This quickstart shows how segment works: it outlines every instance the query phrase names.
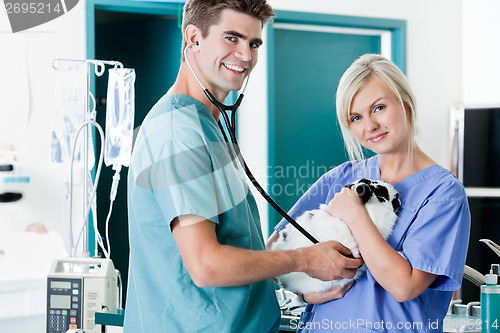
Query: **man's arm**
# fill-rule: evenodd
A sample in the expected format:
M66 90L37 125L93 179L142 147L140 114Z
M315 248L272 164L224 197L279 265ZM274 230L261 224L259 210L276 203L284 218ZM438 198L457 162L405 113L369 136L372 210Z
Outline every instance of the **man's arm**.
M342 298L346 293L356 282L352 281L343 287L334 287L328 290L321 292L315 292L307 294L299 294L300 297L307 302L313 304L322 304L334 300ZM279 236L278 232L274 231L272 235L269 238L266 243L266 248L270 249L273 243L277 240ZM351 254L350 252L347 254Z
M185 266L196 285L200 287L219 286L235 286L248 284L272 278L276 276L296 271L305 273L311 276L325 281L330 280L354 277L356 270L363 262L359 259L353 259L343 256L349 254L349 250L337 242L323 242L309 247L286 251L254 251L220 244L217 239L215 231L216 223L206 220L200 222L200 217L195 215L184 215L176 218L172 223L172 231Z

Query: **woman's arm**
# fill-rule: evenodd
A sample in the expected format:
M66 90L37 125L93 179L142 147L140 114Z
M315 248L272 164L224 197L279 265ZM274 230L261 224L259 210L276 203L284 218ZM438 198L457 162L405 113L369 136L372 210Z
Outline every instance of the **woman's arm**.
M356 192L348 188L344 188L339 192L329 204L328 210L330 214L339 218L346 222L358 244L358 247L365 263L378 283L398 301L403 302L410 300L418 296L426 289L427 289L437 276L411 267L410 263L392 248L382 237L371 220L359 197Z

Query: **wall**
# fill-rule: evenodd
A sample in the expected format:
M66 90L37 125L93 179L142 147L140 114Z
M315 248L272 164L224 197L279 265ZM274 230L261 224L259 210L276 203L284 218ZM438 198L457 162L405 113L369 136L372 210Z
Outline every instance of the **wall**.
M498 14L500 11L500 2L493 0L462 0L463 23L462 24L462 45L461 50L463 59L462 70L462 76L463 104L467 106L496 106L500 105L500 84L498 80L500 76L500 65L498 56L500 53L500 26L498 22Z
M55 71L52 67L52 59L57 58L85 59L84 2L80 1L77 6L66 14L50 22L23 32L12 33L4 7L0 5L0 39L2 47L0 54L0 61L4 66L0 80L3 87L10 85L10 89L0 91L0 100L4 101L0 108L5 107L5 101L14 96L15 103L19 102L19 110L15 106L10 110L0 110L1 119L0 144L11 144L16 151L21 152L21 158L30 169L30 182L25 191L23 199L15 203L4 204L0 203L0 232L13 231L23 231L28 224L35 222L44 223L48 229L63 232L64 203L64 192L62 172L50 165L50 135L52 116L55 76ZM26 110L26 117L20 120L19 126L11 126L11 122L22 110ZM78 210L81 199L81 186L76 186L75 215ZM19 85L12 85L17 77L25 77L25 86L18 90ZM23 59L13 66L12 61L19 57ZM27 110L22 108L23 102L27 102ZM4 48L6 44L13 48Z
M462 103L461 14L461 2L454 0L434 1L430 0L414 1L383 0L379 1L359 0L348 1L338 0L269 0L275 9L333 14L407 20L407 75L417 99L418 125L420 129L419 144L435 161L445 167L449 167L448 138L448 116L450 106ZM265 44L260 53L259 63L253 73L239 116L240 124L240 140L243 152L249 164L253 168L257 178L263 187L267 182L267 148L266 73ZM267 220L267 203L256 194L262 219ZM263 225L266 233L267 223Z

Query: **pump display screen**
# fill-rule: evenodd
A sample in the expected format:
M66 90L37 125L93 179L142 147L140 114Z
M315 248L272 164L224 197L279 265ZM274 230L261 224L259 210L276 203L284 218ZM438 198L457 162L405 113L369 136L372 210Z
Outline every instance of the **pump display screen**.
M70 289L71 287L71 282L67 281L51 281L50 283L50 287L54 289Z
M50 295L50 308L59 309L70 309L71 307L71 296L67 295Z

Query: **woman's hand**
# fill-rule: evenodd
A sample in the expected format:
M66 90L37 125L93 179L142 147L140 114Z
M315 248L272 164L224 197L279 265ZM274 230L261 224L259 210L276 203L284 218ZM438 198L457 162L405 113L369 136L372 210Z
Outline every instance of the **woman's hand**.
M356 191L348 188L344 187L341 191L335 194L334 198L330 201L328 205L327 212L331 215L339 218L349 225L351 222L356 221L361 214L366 214L366 210L361 201Z
M315 304L321 304L338 299L342 298L351 288L354 285L355 281L352 281L343 287L335 287L326 291L322 292L316 292L302 295L302 299L308 303Z
M271 235L266 242L266 250L271 250L272 245L279 237L279 233L276 231L274 231Z

